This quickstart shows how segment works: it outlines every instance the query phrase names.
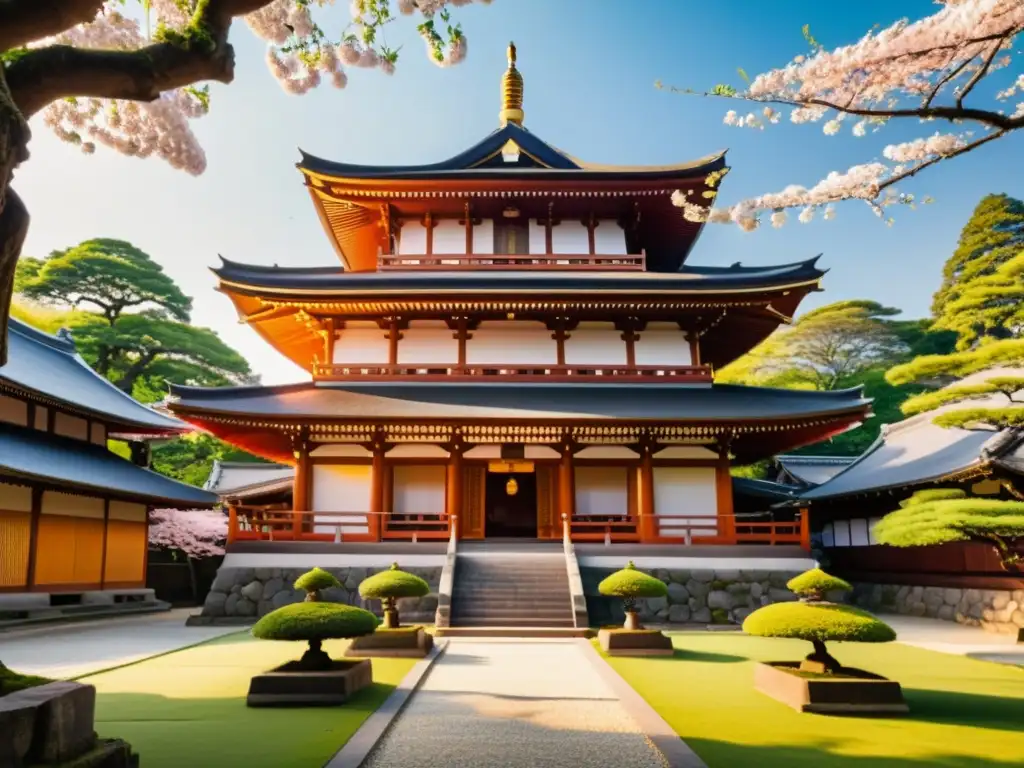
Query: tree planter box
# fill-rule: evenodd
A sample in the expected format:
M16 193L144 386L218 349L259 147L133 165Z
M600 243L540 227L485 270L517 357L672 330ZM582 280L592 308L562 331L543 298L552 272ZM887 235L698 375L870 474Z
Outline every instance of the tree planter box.
M310 671L297 661L290 662L265 673L252 677L246 703L249 707L271 706L327 706L344 704L359 690L372 683L372 667L369 658L359 661L331 661L331 669L323 671Z
M612 656L670 656L674 654L671 639L658 630L600 629L598 635L599 642L603 651Z
M813 675L799 672L800 662L759 662L755 668L755 689L799 711L823 714L900 714L909 712L899 683L865 671L843 667L837 675Z
M372 634L354 638L344 653L345 657L388 657L423 658L430 653L434 645L432 635L419 626L394 629L379 629Z

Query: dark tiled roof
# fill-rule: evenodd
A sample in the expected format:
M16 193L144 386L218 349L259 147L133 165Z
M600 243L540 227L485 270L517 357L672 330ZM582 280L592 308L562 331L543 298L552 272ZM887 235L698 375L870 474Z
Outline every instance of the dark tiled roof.
M843 470L855 461L858 457L852 456L781 455L774 458L781 469L796 480L809 486L819 485L827 481Z
M706 174L725 167L724 151L687 163L670 166L612 166L587 163L572 157L542 140L523 127L510 123L490 134L468 149L444 161L418 165L384 166L352 164L330 161L299 150L303 158L297 165L300 169L331 176L349 178L407 179L418 178L505 178L527 175L533 178L635 179L678 178ZM498 155L509 140L515 142L522 150L519 161L507 164Z
M732 477L733 494L765 499L775 502L782 502L793 498L794 494L798 489L797 487L771 481L739 477Z
M349 384L307 383L276 387L191 388L172 385L172 394L182 408L232 414L263 415L280 417L454 419L604 419L705 422L718 421L751 421L837 415L865 408L871 402L863 397L861 388L829 392L774 389L732 385L578 384L544 384L514 385L499 383L453 384Z
M223 281L238 285L297 293L367 293L372 295L448 291L511 293L533 292L549 294L553 292L605 293L636 297L646 295L727 293L735 290L766 289L810 282L821 278L826 273L817 267L818 258L770 267L744 267L738 263L731 267L702 267L684 266L677 272L610 272L602 273L563 271L437 271L347 272L338 267L288 268L246 265L221 258L224 264L212 271Z
M135 465L100 446L20 427L5 427L0 433L0 474L43 481L72 489L84 489L131 497L135 499L181 506L206 507L214 505L218 500L216 495L184 484Z
M46 334L12 318L9 324L9 350L8 363L0 369L0 382L6 382L95 415L100 419L119 427L138 428L142 433L151 432L161 434L190 431L189 426L175 419L159 413L139 403L93 371L77 353L71 341Z
M218 460L214 462L210 475L204 485L204 489L223 495L251 489L261 488L266 485L286 481L290 483L294 473L294 467L273 463L247 462L222 462Z

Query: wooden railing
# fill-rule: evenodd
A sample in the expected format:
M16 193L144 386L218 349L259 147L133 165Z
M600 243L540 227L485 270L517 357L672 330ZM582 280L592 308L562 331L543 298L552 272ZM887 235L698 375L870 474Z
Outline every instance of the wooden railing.
M799 544L809 550L809 533L806 516L798 514L794 521L777 521L751 520L747 516L727 515L659 515L651 516L652 530L648 540L654 543L691 545L696 544ZM642 540L641 519L627 515L615 516L578 516L570 518L563 515L564 535L577 542L592 542L617 543L638 542Z
M573 516L565 522L572 541L581 542L603 542L607 543L632 542L640 542L640 537L637 519L626 515L620 516Z
M314 377L324 380L383 380L411 377L421 381L448 381L494 377L515 381L543 380L549 383L594 380L603 380L619 382L646 382L668 380L679 383L692 383L709 382L713 379L710 367L697 365L557 365L531 364L479 364L459 365L437 364L317 364L313 368Z
M407 540L411 541L446 540L453 534L455 519L442 513L397 514L336 511L298 511L252 507L230 506L227 542L248 541L366 542L376 540L376 524L380 525L380 538L388 540Z
M418 254L378 254L378 271L405 270L449 271L454 270L548 270L641 271L645 269L645 252L638 254Z

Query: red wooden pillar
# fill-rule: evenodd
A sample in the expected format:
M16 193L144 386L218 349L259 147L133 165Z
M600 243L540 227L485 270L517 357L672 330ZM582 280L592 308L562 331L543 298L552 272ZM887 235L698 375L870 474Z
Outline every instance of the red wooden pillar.
M655 518L653 460L651 445L643 445L641 449L641 457L638 475L639 479L638 508L640 541L646 542L655 540L659 534Z
M385 483L387 476L385 461L385 446L379 442L375 442L372 451L371 484L371 494L368 527L372 540L377 541L381 540L384 526L383 517L385 502Z
M463 462L461 445L454 445L450 452L450 459L447 469L446 513L449 517L449 526L454 526L457 539L461 534L460 520L462 513L462 497L463 475L462 468Z
M227 544L232 544L235 540L238 528L238 519L237 508L234 503L229 503L228 508L228 521Z
M311 507L309 496L310 482L310 462L308 442L303 437L298 440L294 454L296 461L295 473L293 481L293 511L292 526L293 540L300 540L303 527L304 520Z
M809 508L804 507L799 509L800 539L800 546L804 551L811 552Z
M568 515L570 523L575 514L575 480L572 445L566 442L562 447L562 453L559 465L559 515Z
M728 449L723 449L716 470L716 490L718 525L718 536L727 543L736 543L736 532L732 486Z

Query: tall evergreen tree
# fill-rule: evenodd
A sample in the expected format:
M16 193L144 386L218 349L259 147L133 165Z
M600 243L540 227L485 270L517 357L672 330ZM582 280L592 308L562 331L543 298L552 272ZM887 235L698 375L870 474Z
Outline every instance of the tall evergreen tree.
M932 308L937 329L956 330L961 336L960 348L968 348L983 337L1008 338L1006 327L999 322L999 318L976 313L966 319L958 302L975 281L993 275L1001 266L1024 250L1024 202L1004 194L990 194L980 201L962 231L957 249L945 264L943 283L935 295Z

